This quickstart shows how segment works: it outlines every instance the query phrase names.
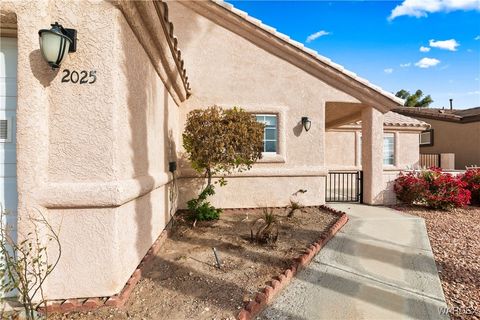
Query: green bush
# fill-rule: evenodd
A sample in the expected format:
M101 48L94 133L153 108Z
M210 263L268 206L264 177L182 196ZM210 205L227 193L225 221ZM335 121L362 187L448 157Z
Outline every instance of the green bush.
M206 201L207 197L215 194L214 187L213 185L209 185L201 192L198 198L187 201L187 206L191 214L190 218L193 220L202 221L219 219L220 213L223 211L214 207L209 203L211 202Z

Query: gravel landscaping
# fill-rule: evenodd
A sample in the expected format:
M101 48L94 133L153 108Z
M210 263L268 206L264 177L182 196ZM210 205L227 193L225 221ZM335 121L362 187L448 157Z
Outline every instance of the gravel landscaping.
M185 219L185 215L177 214L171 234L154 258L144 271L144 278L138 283L125 307L120 310L104 307L92 312L53 315L54 319L207 319L235 319L240 309L254 297L272 278L290 266L293 259L302 254L309 245L319 239L340 217L334 214L317 207L306 207L302 211L296 210L294 217L287 217L289 210L282 208L273 209L277 217L279 230L277 243L273 245L262 245L254 243L250 240L252 222L264 215L261 209L226 210L218 221L206 222L199 222L192 229L192 222ZM215 266L213 246L220 255L222 265L220 269Z
M444 211L437 211L420 207L411 207L401 206L396 209L424 218L426 223L430 241L433 251L449 310L451 319L480 319L480 207L469 207L448 212Z

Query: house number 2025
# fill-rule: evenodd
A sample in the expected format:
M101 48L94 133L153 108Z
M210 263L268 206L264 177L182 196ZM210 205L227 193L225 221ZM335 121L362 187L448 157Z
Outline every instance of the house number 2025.
M91 84L95 83L97 78L96 75L96 71L94 70L88 72L86 71L71 71L68 69L64 69L63 72L63 76L61 80L61 82L69 82L83 84Z

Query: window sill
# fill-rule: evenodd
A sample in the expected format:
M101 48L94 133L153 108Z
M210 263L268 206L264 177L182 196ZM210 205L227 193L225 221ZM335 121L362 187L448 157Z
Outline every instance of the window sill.
M399 171L404 170L406 169L402 169L402 168L395 165L383 165L383 170L386 171Z
M257 163L285 163L285 160L283 156L279 154L269 153L263 153L261 159L257 160Z

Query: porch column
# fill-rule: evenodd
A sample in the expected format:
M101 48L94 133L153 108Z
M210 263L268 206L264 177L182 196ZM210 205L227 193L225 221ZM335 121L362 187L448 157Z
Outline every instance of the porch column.
M367 204L382 204L382 191L384 190L383 179L383 113L372 107L367 107L362 112L362 159L363 181L363 201Z

